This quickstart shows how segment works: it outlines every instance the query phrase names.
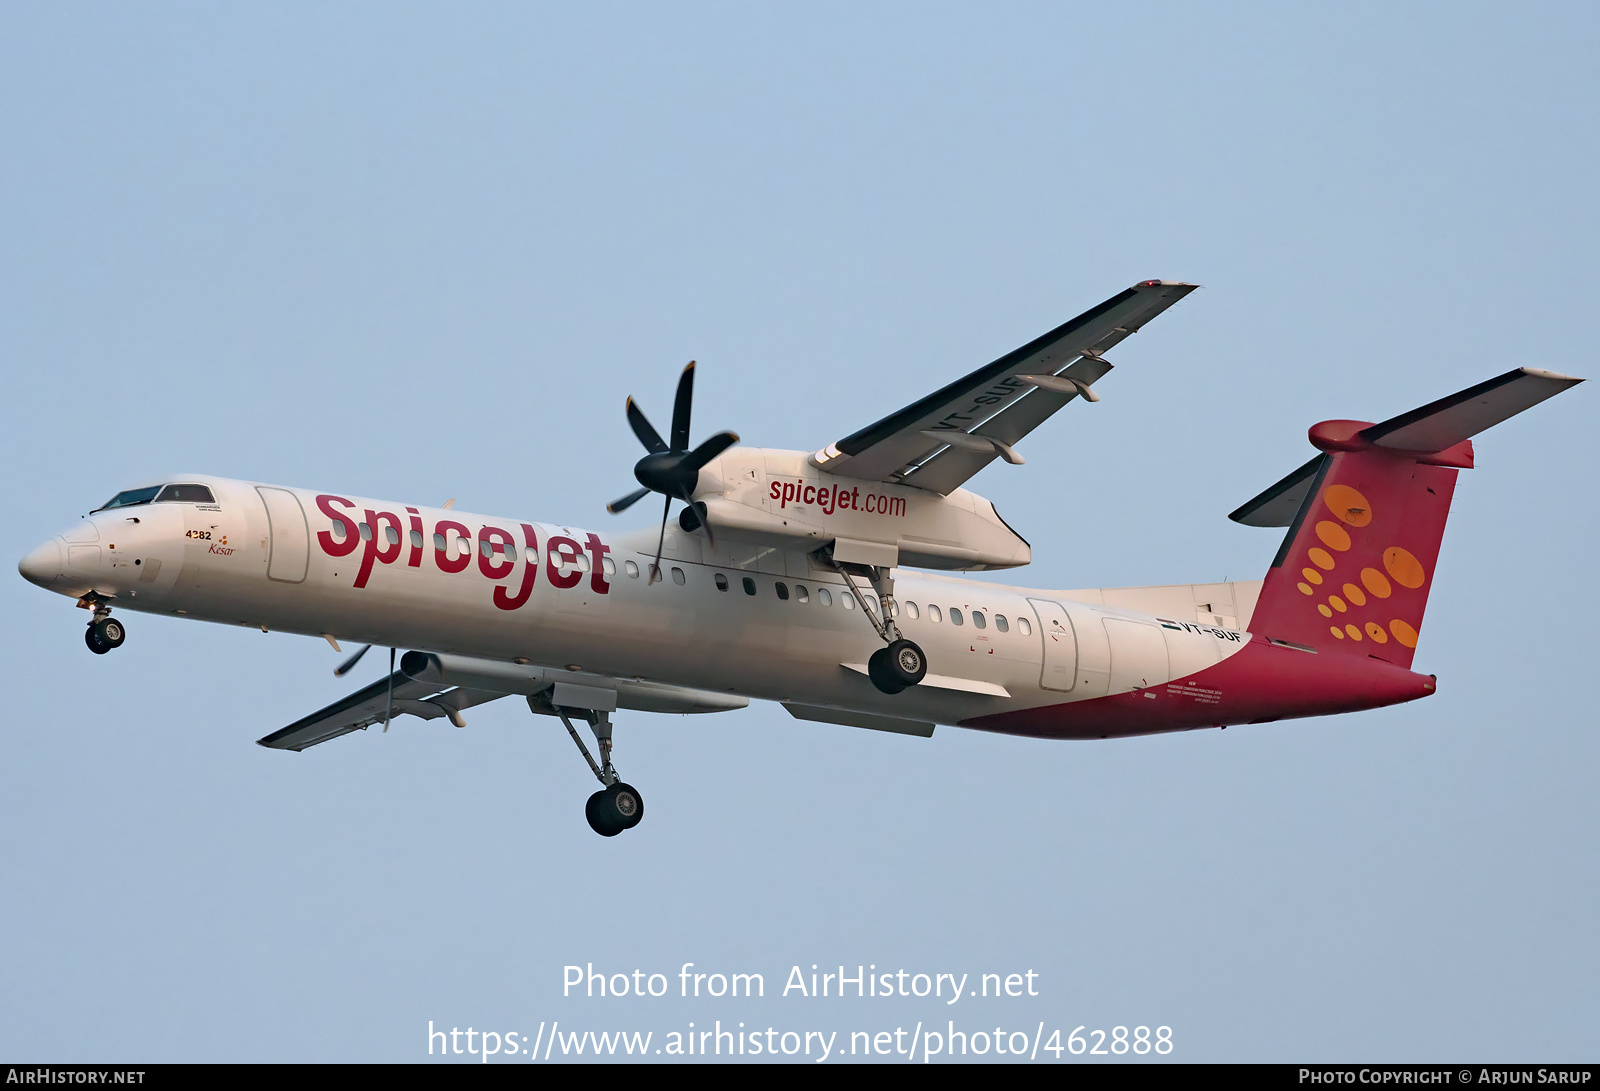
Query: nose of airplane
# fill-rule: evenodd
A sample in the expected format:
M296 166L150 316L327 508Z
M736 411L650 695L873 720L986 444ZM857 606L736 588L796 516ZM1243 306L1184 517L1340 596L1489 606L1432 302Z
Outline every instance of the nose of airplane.
M28 554L19 562L18 570L24 578L37 585L48 588L61 576L63 568L63 553L59 538L51 538Z

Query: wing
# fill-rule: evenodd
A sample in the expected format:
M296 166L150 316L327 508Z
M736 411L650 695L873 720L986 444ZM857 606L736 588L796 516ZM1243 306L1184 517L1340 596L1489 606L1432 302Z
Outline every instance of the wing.
M392 699L392 714L434 719L445 715L461 727L461 710L514 694L528 697L531 711L555 716L557 704L571 708L598 708L682 714L719 712L748 707L748 698L637 679L620 679L463 656L409 651L401 659L401 669L340 701L258 740L260 746L297 751L382 722ZM610 695L610 703L590 705L562 697L562 686L589 697Z
M393 684L393 715L407 714L427 719L449 716L456 721L461 710L506 696L503 692L444 686L434 682L413 680L400 670L315 713L258 740L260 746L297 751L382 722L389 702L389 685Z
M1097 401L1089 388L1112 369L1101 355L1195 289L1198 285L1150 280L1133 286L1015 351L897 412L833 444L813 456L816 465L841 476L917 486L946 496L998 456L1018 463L1022 461L1010 448L1065 404L1084 394ZM949 441L936 433L951 433Z

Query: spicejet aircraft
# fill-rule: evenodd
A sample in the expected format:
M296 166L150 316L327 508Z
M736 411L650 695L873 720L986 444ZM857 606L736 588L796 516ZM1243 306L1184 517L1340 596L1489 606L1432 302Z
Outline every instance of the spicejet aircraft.
M126 632L114 609L172 615L390 647L387 677L258 741L269 748L298 751L405 714L463 725L464 709L513 694L564 723L602 786L587 802L587 820L608 837L640 822L643 800L613 767L611 714L617 710L686 713L741 709L752 698L778 701L797 718L927 737L937 724L1048 738L1106 738L1356 711L1428 696L1437 679L1410 670L1458 470L1474 466L1471 437L1582 380L1520 368L1381 423L1331 419L1308 431L1318 454L1230 515L1244 525L1289 528L1263 581L1092 590L1017 589L930 573L1020 567L1031 549L986 500L960 486L995 459L1021 465L1015 444L1069 401L1099 401L1095 386L1112 368L1103 354L1195 289L1193 284L1150 280L1127 289L1043 336L817 453L744 448L726 431L690 448L693 363L680 378L668 442L629 399L626 417L648 452L634 468L641 488L609 506L615 514L652 492L665 496L661 527L619 534L186 473L125 490L20 561L22 576L93 611L85 639L96 654L121 646ZM597 763L571 723L586 720L599 747Z

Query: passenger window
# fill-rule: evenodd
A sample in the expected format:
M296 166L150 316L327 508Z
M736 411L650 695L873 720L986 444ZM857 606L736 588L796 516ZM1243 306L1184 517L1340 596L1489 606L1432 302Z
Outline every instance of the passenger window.
M714 575L714 582L718 590L725 593L729 588L729 582L725 574L719 572Z
M905 605L906 612L909 617L913 619L919 618L919 609L916 603L912 601L908 601Z
M609 575L614 575L616 571L616 565L613 559L609 556L602 557L602 569L604 574Z
M681 586L686 584L686 575L682 569L675 566L671 568L671 576L674 583Z
M587 572L591 571L591 562L587 553L579 553L577 557L576 564L578 569L583 572ZM681 583L683 582L680 578L677 582Z
M640 571L639 567L636 562L630 559L624 562L624 571L628 577L634 579L638 578Z
M755 596L757 593L755 582L750 577L744 577L742 580L743 589L748 596Z
M795 595L798 602L805 603L809 603L809 596L807 588L803 585L797 584L795 588Z
M421 531L414 529L409 532L409 540L412 547L418 549L422 548L423 544L423 536Z
M504 543L504 553L507 559L514 562L517 558L517 550L513 543Z
M928 611L929 620L934 623L939 623L942 619L941 610L937 605L931 604L927 607Z
M825 607L830 606L832 597L830 591L826 588L818 588L818 598L819 604Z
M481 556L485 558L491 558L493 553L493 546L489 539L483 538L479 542Z
M1008 621L1005 615L996 614L994 618L995 628L1000 632L1004 633L1009 631L1009 626Z
M789 598L789 589L785 582L777 581L774 586L777 596L780 600L787 601Z
M853 610L855 607L855 595L847 591L841 595L841 605L847 610Z
M359 527L360 537L365 541L370 541L373 537L372 528L365 522L360 522Z
M432 537L434 547L437 552L445 552L447 544L445 537L442 533L435 532ZM335 525L342 528L342 524Z
M961 610L957 608L950 608L948 612L951 624L955 626L962 626L964 622Z
M983 612L975 610L971 612L971 616L974 627L981 630L986 628L986 618Z
M156 498L156 502L182 502L215 503L212 491L204 485L192 484L174 484L163 487Z
M385 537L390 545L399 545L401 540L401 536L398 528L392 525L385 525Z
M1023 635L1031 635L1031 625L1027 618L1019 617L1017 621L1019 632Z

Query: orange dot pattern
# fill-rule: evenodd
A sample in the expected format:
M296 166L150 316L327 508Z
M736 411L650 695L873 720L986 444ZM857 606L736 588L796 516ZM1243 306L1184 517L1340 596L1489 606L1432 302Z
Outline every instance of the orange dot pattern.
M1354 527L1364 527L1370 523L1372 515L1372 508L1366 497L1356 489L1342 485L1333 485L1326 490L1323 498L1325 506L1343 522Z
M1322 497L1323 505L1338 521L1322 518L1311 528L1321 545L1309 548L1305 556L1314 566L1301 569L1303 580L1295 585L1303 595L1318 596L1328 574L1338 566L1336 555L1349 551L1354 543L1347 527L1360 528L1370 525L1374 509L1365 495L1353 487L1338 484L1327 487ZM1417 557L1401 546L1389 546L1382 551L1382 571L1370 566L1361 568L1357 577L1347 582L1339 581L1338 594L1328 593L1323 601L1316 603L1317 612L1327 619L1370 605L1378 608L1395 594L1395 586L1413 591L1424 587L1428 575ZM1329 626L1332 638L1359 642L1365 639L1382 646L1392 638L1405 648L1415 648L1419 634L1413 626L1400 619L1389 620L1386 625L1376 620Z

